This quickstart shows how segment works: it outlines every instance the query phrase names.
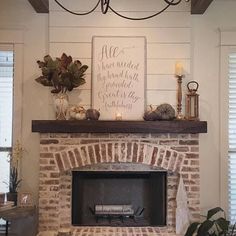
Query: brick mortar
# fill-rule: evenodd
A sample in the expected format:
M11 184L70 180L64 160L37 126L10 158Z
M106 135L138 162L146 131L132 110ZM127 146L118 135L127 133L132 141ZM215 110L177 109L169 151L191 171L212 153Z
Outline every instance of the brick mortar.
M71 226L70 219L70 203L71 199L70 195L71 187L70 180L71 176L69 171L74 168L80 168L86 165L95 165L101 163L137 163L155 167L160 169L164 169L168 171L168 208L167 219L168 227L160 228L156 227L152 228L155 232L147 235L175 235L172 230L175 226L175 213L176 203L175 199L178 185L178 174L182 175L187 193L189 207L194 216L199 217L199 197L200 187L198 143L198 135L184 134L160 134L156 135L130 134L115 134L95 135L87 134L41 134L40 156L39 199L39 231L43 232ZM122 235L123 231L117 234L113 231L103 235ZM93 235L92 232L77 233L74 235ZM84 229L87 227L73 227L73 231L80 229ZM145 236L146 232L136 234ZM103 227L104 231L110 227ZM96 228L100 227L89 227L89 229ZM115 230L119 230L118 226ZM143 230L149 228L145 227Z

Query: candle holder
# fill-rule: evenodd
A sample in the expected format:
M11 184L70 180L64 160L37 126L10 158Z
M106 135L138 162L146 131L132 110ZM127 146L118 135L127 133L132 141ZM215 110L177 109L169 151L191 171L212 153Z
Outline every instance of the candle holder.
M188 92L186 95L186 119L189 120L199 120L199 94L197 94L197 92L199 85L196 81L191 81L187 84Z
M176 75L177 79L178 86L177 93L177 114L176 118L179 120L185 119L184 118L184 117L182 113L182 81L183 75Z
M122 120L122 114L118 112L117 111L115 119L118 120Z

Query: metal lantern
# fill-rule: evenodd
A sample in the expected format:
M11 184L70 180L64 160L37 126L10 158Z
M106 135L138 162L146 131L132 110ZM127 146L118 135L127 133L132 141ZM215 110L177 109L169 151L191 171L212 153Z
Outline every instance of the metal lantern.
M186 119L189 120L199 120L199 94L197 94L197 92L199 85L196 81L191 81L187 84L188 92L186 95Z

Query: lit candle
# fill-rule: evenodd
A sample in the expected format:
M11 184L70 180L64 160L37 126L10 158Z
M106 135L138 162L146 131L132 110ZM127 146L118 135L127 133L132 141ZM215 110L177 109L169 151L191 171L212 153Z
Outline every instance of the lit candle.
M117 112L116 115L116 120L122 120L122 116L121 113Z
M175 64L175 75L178 76L182 76L183 74L183 67L182 63L179 63L179 62Z

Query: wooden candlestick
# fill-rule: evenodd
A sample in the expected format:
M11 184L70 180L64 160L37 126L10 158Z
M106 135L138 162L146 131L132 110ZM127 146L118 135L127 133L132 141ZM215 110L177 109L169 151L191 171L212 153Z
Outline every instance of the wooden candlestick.
M185 118L184 117L182 114L182 81L183 75L176 75L178 84L177 95L177 114L176 118L180 120Z

